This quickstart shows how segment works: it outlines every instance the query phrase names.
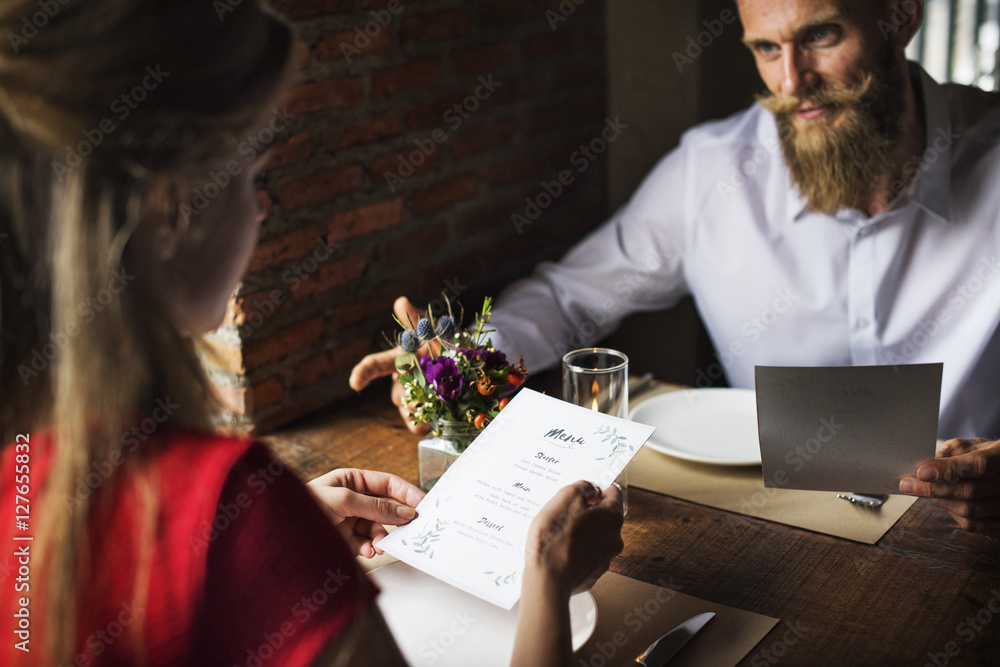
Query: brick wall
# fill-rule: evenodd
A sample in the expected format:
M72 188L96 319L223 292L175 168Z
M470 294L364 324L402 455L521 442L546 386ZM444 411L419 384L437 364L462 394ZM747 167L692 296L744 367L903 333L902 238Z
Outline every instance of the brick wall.
M264 431L348 395L348 371L364 354L387 347L383 334L394 330L390 309L395 296L406 293L417 303L428 303L444 291L472 312L482 300L544 259L558 257L570 243L600 222L607 212L603 142L607 114L603 6L601 0L274 0L273 6L296 23L300 36L301 77L282 111L286 114L260 196L272 207L248 274L233 299L226 325L209 337L217 355L207 363L213 380L243 422Z

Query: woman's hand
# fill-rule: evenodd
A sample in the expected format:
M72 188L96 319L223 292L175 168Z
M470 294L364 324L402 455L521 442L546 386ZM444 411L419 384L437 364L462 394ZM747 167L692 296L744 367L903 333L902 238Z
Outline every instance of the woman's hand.
M419 488L393 474L356 469L337 469L310 481L308 485L319 498L341 535L355 553L368 558L384 553L376 546L388 533L382 524L395 525L404 525L417 516L415 509L425 494Z
M548 667L572 664L572 648L569 611L569 598L572 592L589 588L608 568L610 562L622 549L621 529L623 521L623 504L620 490L612 485L604 494L590 482L580 481L560 490L541 510L530 527L525 550L526 562L522 582L522 598L512 664L521 667Z
M621 492L614 484L603 493L589 481L579 481L562 489L542 508L530 527L526 547L526 568L535 568L541 573L556 578L568 594L588 589L608 568L611 561L623 548L621 529L623 522L623 504Z
M921 463L915 476L904 477L900 483L900 491L905 494L933 498L936 504L946 509L964 530L984 534L994 538L1000 538L1000 440L978 439L950 439L937 454L937 458Z
M425 433L430 429L427 423L415 424L409 419L410 407L406 404L403 388L399 382L399 375L396 371L395 360L404 352L397 347L387 351L366 355L352 370L348 384L356 391L362 391L371 381L391 374L393 381L391 392L391 401L396 405L408 428L415 433ZM423 315L406 297L398 297L394 304L394 314L399 321L413 328ZM423 345L417 352L419 357L427 353L427 345Z

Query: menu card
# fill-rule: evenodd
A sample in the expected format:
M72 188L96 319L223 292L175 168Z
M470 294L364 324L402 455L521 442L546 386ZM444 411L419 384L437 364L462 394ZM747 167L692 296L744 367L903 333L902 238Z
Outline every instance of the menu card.
M563 487L583 478L606 490L650 436L655 428L589 410L524 388L478 436L420 503L416 520L394 531L378 544L381 549L416 568L507 610L519 601L527 532L537 512Z
M920 463L935 456L943 364L916 364L893 366L822 367L756 367L756 393L759 433L765 487L886 494L899 493L898 484L902 476L915 474Z

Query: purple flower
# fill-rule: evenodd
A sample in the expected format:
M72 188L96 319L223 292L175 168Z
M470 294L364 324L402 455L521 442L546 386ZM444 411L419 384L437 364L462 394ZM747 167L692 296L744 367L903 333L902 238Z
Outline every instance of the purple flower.
M462 389L463 383L463 378L459 371L455 361L449 357L439 356L435 357L425 356L420 359L421 369L425 377L443 402L451 404Z
M507 358L503 352L496 350L489 351L485 348L460 348L458 351L471 360L482 360L484 363L485 370L499 370L508 366Z

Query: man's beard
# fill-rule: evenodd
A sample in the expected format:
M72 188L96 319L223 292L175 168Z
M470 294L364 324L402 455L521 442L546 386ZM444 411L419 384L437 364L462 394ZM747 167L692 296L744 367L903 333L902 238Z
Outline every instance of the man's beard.
M858 206L872 198L879 185L891 174L894 163L892 154L902 134L900 123L904 106L902 70L890 57L881 59L877 71L866 74L858 84L846 88L820 89L801 99L781 94L760 96L757 103L775 115L784 156L794 182L811 211L833 215L843 207ZM832 105L826 116L805 123L799 127L793 125L792 116L803 104L807 107Z

